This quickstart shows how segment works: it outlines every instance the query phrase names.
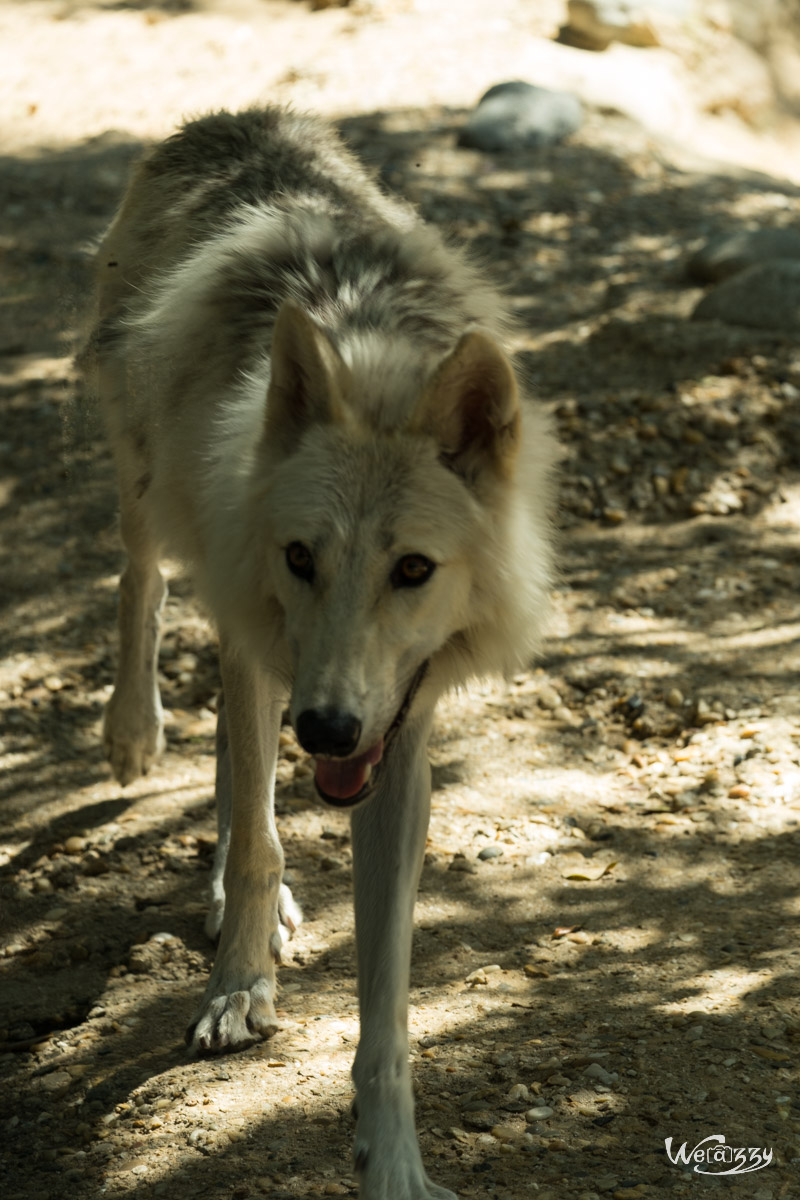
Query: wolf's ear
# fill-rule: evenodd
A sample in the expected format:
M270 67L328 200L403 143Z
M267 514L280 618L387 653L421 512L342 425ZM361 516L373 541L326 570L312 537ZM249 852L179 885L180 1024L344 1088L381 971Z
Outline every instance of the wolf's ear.
M511 473L519 442L521 418L515 377L508 359L490 337L475 329L464 334L454 349L442 362L428 383L421 400L420 426L438 440L443 460L466 479L473 480L488 466L504 478Z
M274 328L271 355L271 374L267 400L266 435L269 443L288 453L295 448L304 431L314 424L332 423L343 419L345 414L343 399L348 370L338 351L325 333L299 305L292 301L285 301L279 311Z

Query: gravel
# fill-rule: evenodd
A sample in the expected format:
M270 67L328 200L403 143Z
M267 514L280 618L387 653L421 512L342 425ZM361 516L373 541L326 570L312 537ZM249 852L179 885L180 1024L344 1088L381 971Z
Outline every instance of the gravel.
M718 230L785 228L797 199L780 172L797 159L788 140L770 178L762 173L771 136L760 130L746 141L762 174L737 174L697 159L708 114L698 109L677 150L604 106L585 107L583 126L557 145L489 154L455 144L475 97L493 81L529 72L520 55L585 65L621 53L635 70L650 71L650 51L617 46L594 57L550 43L564 5L469 7L479 31L463 53L464 10L393 2L311 14L297 3L181 13L103 7L71 16L47 1L1 12L14 137L27 149L2 163L5 317L1 342L0 530L4 652L0 667L2 802L0 885L3 906L0 1111L10 1200L40 1200L66 1185L77 1200L131 1193L170 1197L353 1194L350 1072L358 1029L347 821L315 802L307 764L288 727L282 733L276 807L294 891L306 914L279 970L281 1030L271 1042L217 1061L187 1058L181 1038L203 989L213 951L201 932L215 831L211 802L217 669L213 633L174 569L166 611L162 687L170 718L166 759L124 793L108 778L98 731L116 660L113 629L120 557L110 465L70 366L68 336L88 272L81 250L102 232L143 135L161 134L180 111L260 95L276 62L286 77L274 92L309 107L345 110L345 136L382 177L494 266L519 315L518 360L565 447L555 510L562 569L544 656L508 683L489 682L443 704L432 736L433 812L420 889L411 978L411 1063L424 1161L432 1179L462 1194L565 1200L627 1195L688 1197L695 1185L664 1159L663 1138L724 1132L729 1143L774 1148L760 1188L791 1195L800 1135L791 1097L800 1026L791 895L799 838L800 358L792 331L690 318L701 294L686 264ZM726 34L718 28L688 56L699 64ZM719 152L740 116L713 124ZM385 90L401 80L408 108ZM713 84L729 94L733 70Z

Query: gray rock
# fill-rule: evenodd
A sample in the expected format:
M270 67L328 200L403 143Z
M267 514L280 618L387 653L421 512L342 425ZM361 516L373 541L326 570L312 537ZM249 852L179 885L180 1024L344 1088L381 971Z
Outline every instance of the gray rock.
M747 268L717 285L700 300L691 316L696 320L718 320L731 325L796 333L800 330L800 259L773 260Z
M547 1120L554 1115L554 1111L552 1107L545 1105L540 1105L529 1110L525 1114L526 1122L533 1124L534 1123Z
M594 1062L584 1069L583 1074L589 1077L597 1080L604 1085L609 1087L619 1081L619 1075L615 1072L608 1072L601 1064Z
M537 87L522 81L511 81L493 86L485 94L461 131L458 140L459 145L490 152L536 148L555 143L575 132L583 123L583 107L579 99L570 93Z
M722 234L713 237L687 262L687 274L692 280L702 283L719 282L751 266L762 265L769 259L800 259L800 230L788 229L751 229Z

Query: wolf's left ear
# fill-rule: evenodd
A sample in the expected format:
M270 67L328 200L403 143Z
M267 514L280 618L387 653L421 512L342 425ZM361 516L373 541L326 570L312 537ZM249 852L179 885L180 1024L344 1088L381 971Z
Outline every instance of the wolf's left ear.
M492 339L477 329L464 334L456 346L435 371L424 392L419 413L421 427L436 438L441 448L442 458L458 473L469 479L474 479L489 466L503 478L511 473L519 442L521 419L515 376L509 361Z
M345 419L344 397L349 372L339 353L323 329L295 302L286 300L279 311L274 328L271 355L271 374L267 400L266 436L269 443L287 453L295 449L302 434L312 425L331 423Z

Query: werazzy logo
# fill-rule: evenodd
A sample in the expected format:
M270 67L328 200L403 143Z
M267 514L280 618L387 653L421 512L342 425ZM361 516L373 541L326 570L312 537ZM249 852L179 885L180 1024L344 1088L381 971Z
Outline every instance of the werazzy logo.
M692 1166L694 1172L709 1175L731 1175L752 1172L767 1166L772 1162L772 1149L749 1147L738 1148L727 1145L723 1134L713 1134L703 1139L691 1150L687 1149L688 1143L685 1142L672 1153L672 1137L665 1139L665 1148L670 1161L675 1165Z

